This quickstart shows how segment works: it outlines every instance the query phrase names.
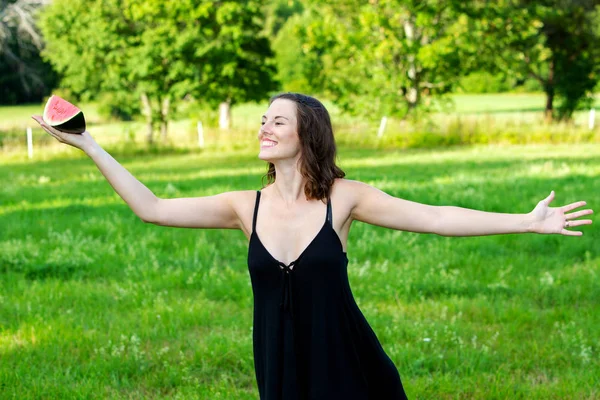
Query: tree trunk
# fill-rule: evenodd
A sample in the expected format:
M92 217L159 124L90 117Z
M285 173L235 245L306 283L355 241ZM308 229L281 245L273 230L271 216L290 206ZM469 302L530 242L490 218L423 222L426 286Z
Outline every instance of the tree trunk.
M410 85L408 88L406 95L406 99L408 103L408 109L407 114L416 108L420 99L419 92L419 85L416 62L415 61L415 54L407 54L408 63L409 67L408 68L407 74L410 80ZM415 26L413 21L409 18L403 24L405 34L407 42L411 47L415 42Z
M230 101L228 98L228 100L221 103L220 102L219 109L219 126L220 130L229 130L230 126L231 115L230 112Z
M163 143L166 142L167 138L168 130L168 117L170 105L170 99L171 98L167 97L162 100L161 114L161 135Z
M142 114L146 117L147 135L147 143L152 145L153 141L153 128L152 113L152 109L150 101L146 93L144 91L140 96L141 101L142 105Z
M544 114L547 122L551 122L553 119L553 101L555 93L554 83L554 79L555 67L554 60L551 60L549 66L548 78L544 85L544 87L546 94L546 104Z

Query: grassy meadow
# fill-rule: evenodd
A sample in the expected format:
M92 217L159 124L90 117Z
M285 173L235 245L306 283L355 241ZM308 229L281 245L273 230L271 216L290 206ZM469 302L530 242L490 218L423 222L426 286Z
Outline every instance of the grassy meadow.
M331 102L324 102L330 112L338 145L357 148L386 149L430 148L460 145L571 143L600 143L600 112L595 119L595 129L588 129L589 111L577 111L571 123L546 124L543 117L544 95L532 93L504 93L476 95L458 94L450 96L447 104L436 112L416 122L389 118L382 138L377 136L381 115L368 120L345 114ZM169 136L166 142L156 138L164 153L166 148L181 153L198 147L198 121L203 122L204 148L210 150L238 151L250 148L258 150L256 136L260 123L260 117L269 106L266 102L241 104L232 107L232 129L225 133L215 127L215 114L207 114L187 103L177 109L176 116L169 126ZM46 159L54 156L56 151L63 151L63 147L53 147L55 140L40 129L30 116L43 113L43 104L14 107L0 107L0 156L6 159L23 159L27 156L25 131L27 127L32 127L34 148L44 148L41 152L34 151L35 159ZM145 124L141 120L129 121L107 121L99 114L97 104L91 103L80 105L86 116L89 131L99 143L112 151L129 154L147 153Z
M77 150L50 142L36 148L32 161L23 149L4 150L0 155L0 399L258 399L252 355L252 294L247 265L248 242L242 231L177 229L144 224L123 202L89 159ZM582 228L583 237L525 234L472 237L446 237L405 232L354 222L348 238L349 278L355 299L400 373L409 399L599 399L600 303L600 227L597 221ZM341 140L337 162L350 179L364 181L392 195L425 204L458 206L496 212L526 213L555 189L554 207L585 199L597 213L600 188L600 143L505 145L495 144L426 149L363 148ZM115 158L160 197L205 196L231 190L259 189L267 166L257 158L258 146L224 146L236 136L256 132L263 106L255 104L236 116L240 132L222 136L209 132L207 149L192 147L154 153L127 151L128 146L119 144L137 124L103 123L92 108L88 114L97 140L113 149ZM13 128L38 110L34 107L0 108L0 125ZM193 122L178 121L182 142L193 141Z

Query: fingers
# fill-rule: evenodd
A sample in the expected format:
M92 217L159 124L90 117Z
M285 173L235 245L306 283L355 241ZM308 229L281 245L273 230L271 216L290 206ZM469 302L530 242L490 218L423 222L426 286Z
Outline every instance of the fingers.
M592 224L592 220L576 220L574 221L570 221L569 224L569 228L578 226L583 225L588 225Z
M552 190L549 196L543 200L542 200L545 205L548 206L553 200L555 196L555 192Z
M46 129L50 127L45 123L45 122L41 116L37 115L32 115L32 119L34 119L42 128L46 130Z
M569 204L559 208L565 213L572 210L586 205L586 202L584 201L580 201L578 202Z
M64 143L64 139L59 131L50 126L45 122L41 116L37 115L33 115L32 118L33 119L40 124L40 125L45 131L58 140Z
M582 216L592 214L593 212L593 210L589 209L585 210L584 210L569 214L565 214L565 218L568 220L574 219Z
M560 232L562 235L569 236L582 236L583 234L582 232L578 231L571 231L564 229Z
M578 226L587 225L591 225L593 220L587 219L585 220L573 220L569 221L569 224L568 228L573 228ZM574 218L584 215L588 215L592 213L592 210L585 210L570 214L569 214L567 219ZM562 229L560 233L564 235L571 236L582 236L583 233L579 231L571 231L566 229Z

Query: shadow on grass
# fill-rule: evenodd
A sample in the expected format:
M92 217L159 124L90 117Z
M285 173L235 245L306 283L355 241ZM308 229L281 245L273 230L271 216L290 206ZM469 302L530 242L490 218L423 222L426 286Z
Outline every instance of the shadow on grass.
M384 182L380 186L390 195L432 205L450 205L493 212L510 213L527 213L554 188L557 198L551 205L555 207L579 200L588 200L588 208L598 208L592 202L600 186L600 182L592 176L573 174L552 178L540 178L522 177L517 180L509 174L511 170L520 171L533 164L549 162L562 162L560 158L550 158L541 156L525 160L485 161L446 160L442 163L420 163L418 167L401 163L382 166L363 166L346 168L347 178L366 181ZM2 236L8 238L27 234L28 229L36 230L41 229L36 223L41 219L47 222L54 218L59 218L63 228L87 218L117 211L121 213L130 212L106 182L82 181L70 183L66 182L49 188L41 185L24 188L21 192L3 194L2 206L14 205L19 209L5 211L0 217L0 226L13 227L5 230ZM240 171L240 175L222 174L204 178L184 179L176 182L176 191L162 197L187 197L212 187L226 187L230 190L260 190L260 174L243 173L249 163L231 164L231 159L211 161L210 166L234 167ZM36 164L34 169L42 171L55 168L79 170L85 167L95 168L89 160L55 160ZM57 276L73 273L70 269L62 270L50 264L31 272L32 276ZM169 179L152 179L143 181L152 190L162 193ZM198 166L177 166L176 171L182 175L197 171ZM175 169L166 167L152 167L152 174L173 173ZM591 167L600 164L597 160L591 158L577 161ZM52 205L51 199L60 199L67 205L57 207ZM48 205L28 212L27 208L49 201ZM595 251L587 236L579 240L589 244L590 251ZM69 204L86 201L100 204L96 206L85 204ZM6 173L9 167L3 165L0 169L0 176ZM597 231L592 227L582 227L586 232L591 233ZM101 205L102 199L108 199L115 204ZM247 214L245 223L250 226L252 216ZM25 197L28 201L26 205L18 206ZM557 239L549 236L548 241L553 242ZM131 213L132 220L138 218ZM581 250L575 247L575 252Z
M69 280L76 274L81 274L82 270L81 266L75 265L66 260L59 263L55 262L51 263L45 262L38 264L32 264L28 262L24 262L10 259L5 259L0 254L0 274L13 273L23 273L25 278L28 280L44 280L50 278L55 278L63 280Z
M594 269L585 270L586 262L592 263L600 257L598 224L582 228L586 235L580 238L568 238L555 235L505 235L482 238L449 238L423 234L415 241L408 235L396 238L399 242L391 243L386 229L362 223L354 225L349 238L353 291L367 305L386 304L388 313L396 313L394 298L405 304L424 303L429 299L451 305L453 312L471 304L475 310L479 304L489 305L490 312L476 318L477 323L519 325L510 319L515 316L537 324L543 313L549 319L570 318L580 310L591 313L597 303L597 280L592 279ZM29 248L20 250L24 257L0 253L0 275L19 274L29 281L86 279L125 281L119 279L125 266L131 263L140 267L126 278L131 282L144 282L143 298L167 291L176 297L190 288L187 281L191 276L203 283L191 287L210 300L224 299L227 293L235 292L238 296L227 301L246 304L250 294L246 273L242 273L247 242L241 235L186 231L136 223L136 217L120 199L119 203L92 205L79 204L7 211L0 215L0 241L21 240L29 235L34 242L46 237L50 226L55 232L78 231L65 245L78 248L81 238L91 237L99 250L114 243L114 254L96 263L80 264L77 257L60 262L43 260L43 251L35 257ZM388 194L430 204L459 206L490 211L520 213L529 212L552 188L558 192L553 207L581 199L593 202L600 188L600 181L594 176L575 173L554 177L532 176L515 179L511 171L519 172L535 164L570 162L571 157L552 157L542 154L538 157L489 161L459 159L422 161L417 165L405 162L400 152L398 161L376 166L364 165L346 168L348 179L379 182ZM198 188L227 187L231 190L247 190L259 185L260 175L243 172L247 167L262 163L243 156L236 161L231 158L186 163L173 168L167 166L149 167L153 174L168 173L191 174L203 166L235 169L240 175L221 173L206 178L184 179L178 182L181 197L197 192ZM3 195L2 206L26 197L31 205L54 199L97 201L113 192L106 182L92 181L66 182L52 188L31 186L16 195ZM113 326L105 322L116 315L122 321L129 311L138 315L153 304L142 307L132 301L127 312L108 294L96 300L113 304L81 314L96 313L95 330ZM50 168L69 170L75 176L84 168L96 169L89 159L49 161L30 167L41 173ZM200 239L206 249L222 258L204 266L190 265L187 271L178 264L183 257L209 258L205 253L194 254ZM16 356L38 357L41 364L49 364L43 344L24 351L20 349L7 351L14 365L23 368ZM142 377L129 372L137 363L118 359L122 366L114 369L135 384ZM574 157L584 168L596 168L600 162L590 156ZM132 257L128 249L138 247L144 236L152 236L140 253ZM165 187L166 179L151 179L144 182L151 188ZM88 367L87 361L74 357L65 361L67 365ZM114 370L109 362L98 367L101 377ZM70 350L73 345L53 342L52 349ZM165 328L159 340L170 340L173 331ZM1 166L0 178L13 172L9 167ZM234 264L234 273L227 274L222 265ZM377 260L389 260L390 267L384 270ZM121 322L116 327L128 332L131 325ZM222 307L219 315L232 315L230 308ZM215 375L227 369L228 365L217 365ZM246 226L251 226L251 212L244 216ZM353 259L373 260L367 267ZM211 329L219 324L207 318L206 323ZM99 226L84 223L96 220L105 221ZM366 153L347 153L358 159ZM458 360L444 370L456 367L462 360ZM246 373L245 378L252 383L252 373ZM51 243L60 245L60 236ZM155 328L144 327L145 334ZM8 319L16 327L16 318ZM76 294L68 301L78 301Z

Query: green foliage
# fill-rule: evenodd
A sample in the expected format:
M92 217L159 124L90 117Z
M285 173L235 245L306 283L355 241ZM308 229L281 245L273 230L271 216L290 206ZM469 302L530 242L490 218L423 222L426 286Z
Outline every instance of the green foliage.
M307 79L308 73L306 64L307 58L301 53L302 42L296 31L296 26L302 25L309 15L304 13L304 6L302 2L295 0L272 0L265 3L265 31L271 40L277 70L275 78L282 90L287 91L308 93L310 86Z
M327 50L313 48L309 50L305 44L306 34L306 27L313 23L315 18L314 13L309 10L303 13L292 16L280 30L274 40L272 46L276 55L277 71L277 79L281 84L282 89L286 91L315 94L323 91L321 77L324 67L321 61L322 56ZM325 35L318 33L313 29L310 34L319 36L314 40L323 47L333 45L325 39Z
M588 107L592 100L592 92L598 81L600 70L600 48L596 45L600 39L598 28L599 12L600 8L595 0L546 0L542 1L506 0L491 2L483 0L469 3L462 3L461 11L470 16L471 24L470 34L473 41L477 41L480 45L481 56L479 62L494 71L501 71L523 81L530 78L537 79L547 95L546 115L558 119L570 119L574 111L581 107ZM553 102L555 97L560 101L556 112Z
M547 114L559 119L570 119L574 110L589 107L599 74L600 56L599 14L594 0L545 1L505 0L496 2L386 0L365 2L353 0L336 0L328 2L309 1L302 14L292 16L279 31L274 43L279 69L278 78L286 89L327 95L345 110L354 114L379 118L383 115L401 117L408 115L418 116L437 107L447 93L461 89L469 93L486 93L508 91L545 91L547 95ZM559 102L558 108L553 106L554 96Z
M504 74L492 74L486 71L476 71L461 78L458 84L458 90L467 93L498 93L510 91L514 85Z
M461 78L457 84L456 93L486 94L512 92L525 93L542 92L543 88L540 82L536 78L517 79L515 75L499 72L493 73L483 70L473 72Z
M138 110L134 107L121 107L131 98L139 99L142 94L147 94L154 119L165 121L164 104L174 105L188 94L213 107L224 100L232 103L259 100L275 87L272 78L274 68L268 40L260 35L262 14L259 1L192 2L188 1L130 0L57 0L48 7L42 16L41 25L48 44L45 55L63 76L62 84L81 96L83 100L95 98L101 93L110 93L107 111L128 117Z
M98 103L98 111L103 118L114 119L125 121L130 121L134 119L134 117L140 114L140 103L138 98L133 93L122 91L108 91L100 93L97 97Z
M264 2L265 24L265 31L268 37L276 37L280 31L289 19L294 15L301 14L304 9L303 1L297 0L269 0Z
M326 4L313 2L302 18L295 18L288 21L292 26L282 28L296 34L301 41L299 45L292 41L287 64L294 82L305 82L313 92L324 92L330 96L345 110L354 114L379 118L383 115L404 117L409 113L431 109L438 97L450 92L460 76L468 71L469 66L467 62L473 50L461 38L467 27L466 21L443 1L429 1L425 2L389 0L368 3L346 0L337 0ZM298 66L293 65L292 48L301 60ZM294 77L303 75L304 81Z
M516 87L516 91L529 92L541 92L545 89L544 88L540 82L540 81L534 78L527 78L529 79L525 79L522 85Z
M195 99L188 99L180 103L178 113L182 116L190 120L193 125L193 129L196 130L196 125L198 120L202 121L203 127L217 128L219 125L219 114L218 110L205 104Z

